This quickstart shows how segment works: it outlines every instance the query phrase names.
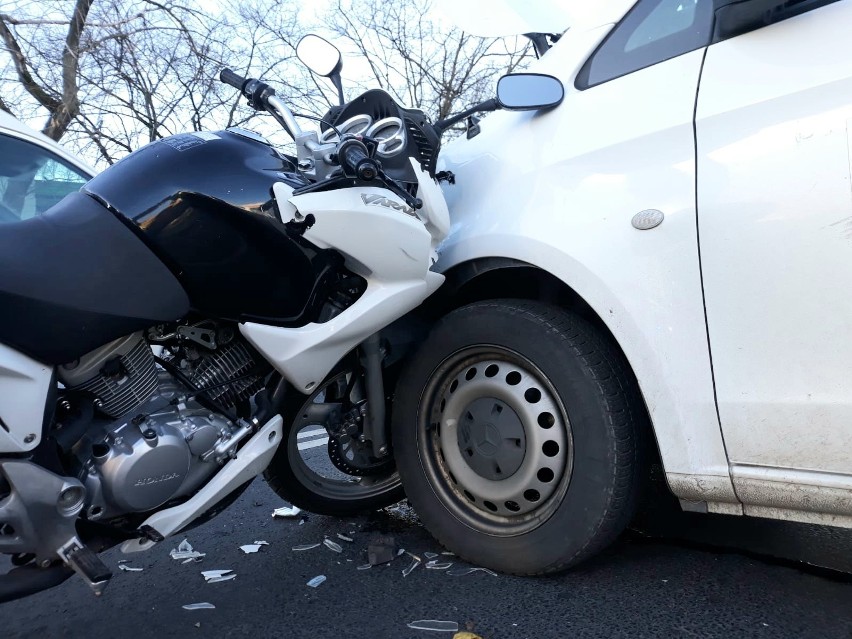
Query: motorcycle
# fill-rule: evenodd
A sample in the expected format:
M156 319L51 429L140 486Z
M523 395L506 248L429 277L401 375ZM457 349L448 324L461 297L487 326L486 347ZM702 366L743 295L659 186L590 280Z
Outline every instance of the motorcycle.
M0 445L0 552L9 556L14 567L0 579L0 603L57 585L76 572L100 595L112 574L97 554L120 544L124 553L144 552L171 536L209 520L233 502L256 476L264 474L271 487L287 501L316 512L345 515L393 503L403 497L386 423L395 370L424 328L416 309L441 286L444 277L432 269L451 220L437 178L452 179L435 171L442 132L477 110L525 108L521 74L503 102L492 100L442 122L430 123L422 111L401 107L385 91L371 90L346 103L342 98L340 52L318 36L306 36L298 46L299 57L315 72L335 81L342 103L320 119L320 131L302 129L285 101L267 83L222 70L220 80L239 90L252 107L273 117L294 139L297 156L285 155L259 135L240 129L182 134L157 140L116 163L42 216L0 226ZM309 466L310 451L322 469Z

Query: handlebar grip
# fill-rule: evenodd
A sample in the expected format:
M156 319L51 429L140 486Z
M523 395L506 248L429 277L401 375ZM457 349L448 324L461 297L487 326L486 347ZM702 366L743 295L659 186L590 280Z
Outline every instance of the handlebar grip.
M341 160L341 164L352 171L361 179L367 181L373 180L378 176L379 168L376 162L368 156L365 146L360 142L354 140L344 143L343 148L339 152L339 156Z
M230 70L232 69L224 68L220 73L219 77L220 81L237 89L242 91L247 79Z

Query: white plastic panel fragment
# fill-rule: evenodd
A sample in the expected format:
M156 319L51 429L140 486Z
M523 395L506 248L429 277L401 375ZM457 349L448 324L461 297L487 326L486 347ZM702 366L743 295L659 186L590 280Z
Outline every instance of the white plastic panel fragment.
M52 368L34 360L7 346L0 344L0 453L19 453L31 450L37 446L40 440L46 400L50 387L52 375Z

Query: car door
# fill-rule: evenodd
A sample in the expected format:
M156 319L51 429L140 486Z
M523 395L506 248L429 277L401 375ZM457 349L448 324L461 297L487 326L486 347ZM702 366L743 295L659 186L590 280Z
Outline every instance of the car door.
M752 2L754 22L736 25L747 13L717 14L716 43L708 47L701 78L696 114L699 233L706 311L719 413L735 488L749 513L801 519L803 511L818 511L834 518L852 515L852 294L852 178L850 174L850 129L852 125L852 1Z
M0 223L11 222L41 214L68 194L76 191L89 180L89 176L44 147L16 137L0 133Z

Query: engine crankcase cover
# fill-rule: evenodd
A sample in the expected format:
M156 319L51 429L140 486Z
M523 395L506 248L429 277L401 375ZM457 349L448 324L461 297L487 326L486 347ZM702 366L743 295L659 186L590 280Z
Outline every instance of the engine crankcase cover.
M96 447L94 460L103 479L103 488L107 501L127 512L145 512L161 505L173 496L184 482L190 467L191 453L180 430L168 424L147 422L140 425L128 423L110 434L104 443Z

